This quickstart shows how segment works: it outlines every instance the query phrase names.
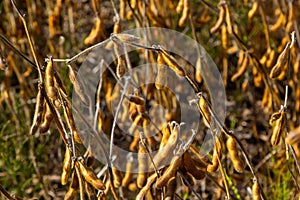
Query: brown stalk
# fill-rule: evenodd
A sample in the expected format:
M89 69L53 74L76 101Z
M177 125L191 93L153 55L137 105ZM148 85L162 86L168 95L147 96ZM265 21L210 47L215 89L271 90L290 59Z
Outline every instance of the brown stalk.
M237 142L241 149L242 153L251 172L253 176L256 180L258 179L253 167L251 163L247 152L242 144L239 139L235 136L233 131L227 129L221 122L218 117L215 113L208 101L202 93L201 93L196 94L200 97L204 98L207 103L208 107L213 118L216 122L219 127L226 135L233 137L236 142ZM264 193L262 192L263 199L267 199Z

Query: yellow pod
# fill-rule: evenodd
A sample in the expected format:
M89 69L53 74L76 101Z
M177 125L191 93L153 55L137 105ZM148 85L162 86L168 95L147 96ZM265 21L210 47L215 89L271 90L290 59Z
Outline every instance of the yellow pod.
M215 33L221 26L224 21L225 17L225 13L226 15L224 7L221 5L218 6L219 10L219 14L218 19L214 26L212 27L211 27L210 31L211 33Z
M115 186L117 187L121 186L123 177L122 178L122 174L121 171L117 169L117 168L113 166L112 168L114 183Z
M225 17L227 30L229 34L232 34L233 30L232 29L232 24L231 22L229 9L227 4L224 4L225 13Z
M76 172L74 171L72 175L72 180L69 188L67 192L64 197L64 200L74 200L79 189L79 182Z
M86 94L84 89L82 80L80 76L75 72L71 66L72 65L68 65L69 71L69 78L74 87L76 93L79 97L82 102L87 106L89 105L89 100Z
M278 144L280 140L281 132L282 134L284 123L285 125L284 111L282 111L274 113L271 117L270 123L272 126L271 144L274 146L278 145Z
M228 47L228 40L227 29L225 24L223 24L221 30L221 40L222 48L226 50Z
M281 73L284 69L286 64L287 64L288 59L290 50L289 45L290 47L290 43L288 43L285 48L281 53L278 58L276 64L272 69L270 73L270 78L274 79L278 78Z
M45 88L47 95L50 99L54 101L55 100L58 98L57 93L57 89L55 88L54 81L54 72L52 58L49 58L45 71Z
M76 163L75 163L84 179L88 182L95 188L99 190L105 190L106 187L104 183L99 179L97 177L92 170L91 170L82 163L82 161L76 161Z
M275 58L275 55L276 53L274 49L271 49L269 53L268 54L268 58L266 62L266 65L268 68L271 67L274 62Z
M190 11L190 7L189 2L191 0L183 0L183 7L182 16L180 18L178 23L179 27L183 27L183 26L186 22L189 16Z
M136 200L143 200L146 194L149 190L153 184L157 177L157 173L154 173L147 178L147 182L143 188L141 189L136 197Z
M173 150L175 149L177 142L179 138L179 132L180 128L178 124L177 123L174 127L170 128L171 132L171 134L169 138L168 137L168 141L164 146L160 146L160 147L153 159L154 162L157 167L163 164L164 161L167 162L167 159L171 157L169 156L173 156Z
M147 170L149 167L148 156L146 148L142 143L142 142L139 143L138 156L138 169L137 184L138 188L142 188L145 184L148 176L147 171Z
M252 199L255 200L261 200L262 198L261 199L260 189L257 181L255 181L252 187Z
M73 116L73 114L71 108L68 106L66 106L66 110L70 123L70 124L72 131L74 139L76 142L82 144L82 142L78 133L78 130L77 130Z
M253 3L251 8L248 13L248 19L252 19L255 14L257 11L259 7L258 1L256 0L253 2Z
M122 56L122 52L123 52L121 48L122 48L122 46L115 42L114 44L114 48L117 59L116 74L118 78L120 78L125 74L127 70L126 63L124 56L123 54Z
M67 192L64 197L64 200L74 200L78 191L79 190L72 189L74 188L69 188Z
M203 118L204 124L209 128L210 128L211 118L211 114L208 106L206 101L202 95L201 95L199 99L198 106L199 104L200 111Z
M41 121L43 121L40 125L39 129L41 133L44 133L48 131L52 120L53 120L53 115L51 110L48 104L46 102L44 113L43 120Z
M230 159L232 160L233 166L236 171L240 173L242 173L244 171L244 167L242 162L238 154L237 147L236 148L236 143L235 139L231 136L229 136L226 142L226 146L228 150Z
M119 10L120 15L120 19L124 20L126 17L126 2L128 1L124 0L120 0L120 12Z
M126 167L126 171L124 177L122 181L122 186L129 186L130 181L133 175L132 170L133 172L134 167L133 158L131 154L129 154L129 156L127 160Z
M179 0L177 5L176 8L176 12L179 14L182 12L184 4L184 0Z
M196 63L195 76L195 78L198 83L201 83L202 82L202 78L201 74L202 66L201 58L199 56Z
M163 173L157 180L156 183L156 187L160 189L161 188L167 185L168 181L173 177L175 177L177 171L181 165L182 159L182 157L181 156L176 159L176 160L171 163Z
M126 96L130 102L134 103L138 105L143 105L144 106L145 105L145 101L144 98L141 97L137 95L126 95Z
M210 172L215 172L218 168L219 164L218 159L219 156L220 160L222 155L221 142L217 139L214 147L212 160L212 164L209 164L207 167L207 171Z
M247 55L246 56L243 61L242 65L240 66L239 67L238 71L232 76L231 81L233 82L237 80L243 76L247 70L249 65L249 61L250 61Z
M99 18L98 17L96 23L95 27L93 27L89 35L84 39L84 43L85 45L89 45L93 44L99 40L100 40L101 36L103 38L105 38L105 35L103 31L104 30L103 27L103 23L101 19Z
M72 161L72 155L69 149L67 148L66 147L65 154L63 164L63 168L61 177L61 181L62 185L65 185L67 182L69 178L71 169Z
M39 126L42 120L43 111L45 102L44 101L44 95L40 87L39 89L36 98L36 102L34 116L32 124L30 131L30 135L31 135L35 134L38 129Z
M271 32L277 31L280 27L284 27L284 26L286 22L286 18L284 14L280 11L280 15L278 19L275 24L274 24L270 27L270 31L273 31Z
M181 76L185 76L186 74L183 68L179 66L179 65L173 56L172 56L167 52L163 49L161 48L159 53L161 54L162 58L167 65L178 75Z

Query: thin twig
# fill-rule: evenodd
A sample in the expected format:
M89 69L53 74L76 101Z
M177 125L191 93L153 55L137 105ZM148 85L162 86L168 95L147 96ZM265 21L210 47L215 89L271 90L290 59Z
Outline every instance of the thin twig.
M37 59L34 47L28 30L26 21L24 17L19 10L16 5L14 1L15 0L11 0L12 3L18 14L21 19L24 26L24 27L27 37L30 47L32 54L38 70L39 75L39 79L40 83L43 83L43 81L41 67Z
M217 152L217 155L216 153L218 161L220 170L223 180L227 196L227 199L230 200L230 194L228 184L225 173L221 160L221 158L219 156L219 152ZM219 140L217 136L213 133L214 137L213 136L214 140L215 146L217 142L217 140ZM218 151L218 148L216 148L216 151ZM219 150L222 151L222 149Z
M177 171L179 172L184 182L188 187L195 195L198 199L198 200L202 200L201 196L196 192L189 182L184 176L182 171L181 170Z
M118 104L114 118L112 126L111 133L110 145L109 158L111 162L113 160L111 160L112 158L112 152L114 136L114 133L117 121L118 114L124 97L128 86L128 84L130 77L125 77L125 83L124 87L122 91L121 97Z
M140 141L141 143L144 147L145 148L150 159L155 171L157 175L157 177L160 177L160 174L158 170L156 165L155 164L154 159L153 161L153 156L151 154L150 150L147 145L145 141L145 136L143 132L140 132L139 137L140 135Z
M6 37L1 34L0 35L1 40L5 43L4 44L10 48L21 57L24 59L34 67L37 69L37 65L33 62L24 54L15 47Z
M10 195L0 183L0 192L9 200L17 200L15 199L20 200L22 199L19 197L15 197L15 198Z

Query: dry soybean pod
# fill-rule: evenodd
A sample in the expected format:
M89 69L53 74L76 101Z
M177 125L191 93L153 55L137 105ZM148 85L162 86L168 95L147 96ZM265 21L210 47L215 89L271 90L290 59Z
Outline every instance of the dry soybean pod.
M94 163L95 162L95 158L92 152L90 151L92 150L88 150L86 153L86 157L85 155L86 159L86 165L87 167L91 167Z
M167 71L166 64L163 59L161 54L159 53L157 57L157 74L155 80L155 85L157 89L161 89L164 87L162 86L167 86L168 76Z
M72 154L69 148L66 148L65 153L63 164L63 166L61 178L61 184L64 185L66 184L69 178L71 170L72 162Z
M236 73L232 76L231 81L234 82L243 76L244 74L247 70L249 65L250 59L249 60L248 55L249 54L245 53L246 54L242 64L241 65Z
M141 105L144 106L145 104L145 100L141 97L137 95L125 95L126 98L131 102L137 105Z
M262 199L261 196L260 188L258 183L257 180L254 180L254 182L252 186L252 199L255 200L260 200Z
M274 24L270 27L270 31L274 32L278 30L280 27L284 27L284 26L286 22L286 18L284 14L283 15L282 11L280 11L280 14L278 19L275 24Z
M202 95L200 95L198 103L199 109L201 114L203 118L204 124L209 128L210 128L211 118L211 114L208 107L206 100L204 99Z
M121 33L117 33L119 34L115 34L114 36L123 43L136 43L140 42L141 38L131 34Z
M141 189L136 197L136 200L143 200L146 194L149 190L152 185L156 179L157 177L157 173L154 173L148 177L146 185Z
M35 110L34 116L32 124L30 131L30 135L32 135L36 133L36 131L37 131L42 119L42 116L45 102L44 99L44 94L42 90L42 86L39 85L38 92L36 97L36 101Z
M217 137L215 137L215 144L213 152L212 163L207 166L207 171L210 172L215 172L218 168L219 165L218 158L219 157L223 156L222 155L221 143Z
M286 45L285 49L283 50L279 56L275 65L272 69L270 73L270 78L274 79L278 78L282 71L283 71L288 59L290 50L290 43L289 41Z
M76 173L76 172L75 170L72 174L72 180L68 190L64 197L64 200L71 200L75 199L77 193L79 189L79 182L78 177Z
M196 63L195 76L195 80L199 83L203 82L202 81L201 71L202 69L202 62L200 57L199 56Z
M82 142L78 133L78 131L76 127L72 112L71 108L67 105L66 104L66 109L67 115L69 119L70 124L72 131L74 139L76 142L82 144Z
M193 160L195 160L195 165L199 165L200 169L201 168L204 166L208 166L206 165L210 164L210 160L205 156L202 156L196 148L192 146L190 146L189 149L193 154L195 157L196 158L192 157Z
M122 176L122 175L121 171L116 168L117 167L112 166L113 177L114 181L114 186L117 187L121 186L123 177Z
M106 38L104 31L105 30L103 26L104 26L104 25L101 18L98 17L96 23L96 24L92 29L90 33L84 40L84 44L87 45L93 44L101 38Z
M176 12L179 14L182 12L184 4L184 0L179 0L177 5L176 8Z
M75 163L84 179L88 182L95 188L99 190L105 190L105 184L99 179L97 177L92 170L85 166L83 162L79 160L78 159Z
M204 168L201 169L201 170L196 167L195 161L194 161L189 153L190 152L185 152L183 156L183 161L184 167L187 171L188 172L195 178L198 180L200 180L204 178L205 178L205 173L202 171L202 169L207 170Z
M181 76L185 76L186 74L183 68L179 66L179 65L173 56L172 56L165 50L161 47L159 47L159 53L161 54L162 58L167 65L178 75Z
M221 40L222 48L225 50L227 50L228 46L228 38L227 29L225 24L223 24L221 30Z
M157 179L156 184L155 186L160 189L161 188L167 185L168 181L173 177L175 177L177 171L181 165L182 160L182 156L178 157L167 167L167 168L162 175Z
M43 119L41 124L40 125L39 129L41 133L44 133L48 131L52 120L53 120L53 115L49 106L46 102L45 104L45 107Z
M121 49L123 49L123 46L117 42L114 42L114 50L117 58L117 62L116 73L117 77L120 78L125 74L127 70L126 66L126 62L124 58L124 56Z
M295 94L296 100L295 105L295 109L298 113L300 110L300 84L298 84L296 91L296 96ZM298 62L300 62L299 60Z
M295 19L295 15L293 3L294 2L290 1L288 3L288 21L286 25L286 32L288 33L292 32L293 27L293 23Z
M166 124L166 126L165 124L161 130L162 134L163 134L160 142L160 146L159 149L162 149L168 142L168 140L171 134L170 128L168 124Z
M224 21L225 17L225 13L226 15L224 7L220 4L218 6L219 10L219 14L218 19L216 23L212 28L211 26L210 33L215 33L220 27Z
M128 1L124 0L120 0L120 9L119 14L120 12L119 16L120 14L120 19L123 19L121 20L125 19L126 15L126 2Z
M238 154L237 148L236 146L236 142L234 138L230 136L228 136L228 138L226 142L226 146L228 150L230 159L232 160L233 166L236 171L240 173L242 173L244 171L244 167L242 162Z
M85 93L82 80L79 74L78 74L73 70L72 66L68 64L69 72L69 78L71 81L74 87L75 91L79 97L82 102L87 106L89 105L89 100L86 94Z
M283 110L278 112L277 112L272 115L270 120L270 124L272 127L271 144L274 146L278 145L278 144L280 140L281 133L282 133L285 122L284 112Z
M270 49L270 51L268 53L268 59L266 61L266 65L268 68L271 67L274 62L275 58L276 59L275 55L276 53L274 49Z
M122 181L122 186L127 186L130 182L131 179L133 175L132 170L133 172L134 166L132 153L129 153L127 156L126 171L124 177Z
M169 138L168 139L168 143L167 141L166 145L161 148L160 147L158 151L156 154L153 159L154 162L156 167L158 167L164 162L168 162L168 158L169 160L171 155L173 157L172 153L176 146L178 139L179 139L180 125L175 122L173 126L173 127L170 128L171 132L171 134Z
M232 29L232 24L231 22L229 9L227 3L226 3L222 6L224 6L225 12L225 17L227 30L229 34L232 34L233 30Z
M48 62L45 71L45 88L47 96L48 96L53 102L58 100L58 95L56 87L55 89L54 80L54 72L52 59L51 56L48 60Z
M252 4L252 6L248 13L248 19L252 19L255 14L258 10L259 6L258 0L254 0Z
M144 147L144 145L140 140L139 144L138 155L138 169L137 184L138 188L142 188L145 184L148 176L147 171L149 163L149 157L147 153L146 147Z
M187 20L190 12L190 6L189 1L191 0L183 0L183 7L182 16L180 18L178 23L179 27L183 27Z

